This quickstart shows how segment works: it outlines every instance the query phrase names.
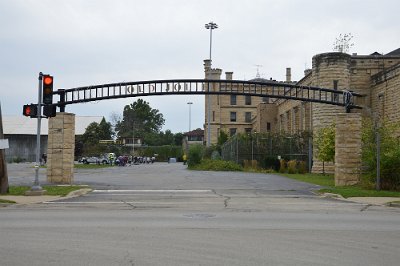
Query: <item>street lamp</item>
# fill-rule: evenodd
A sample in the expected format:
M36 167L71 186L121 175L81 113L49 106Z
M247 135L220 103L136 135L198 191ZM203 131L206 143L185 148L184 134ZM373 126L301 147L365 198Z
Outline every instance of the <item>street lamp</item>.
M191 104L192 106L193 102L187 102L187 103L189 106L189 133L191 130Z
M207 96L207 103L208 107L207 114L207 146L209 147L211 143L211 131L210 127L211 111L211 96L209 93ZM206 24L205 23L205 28L210 30L210 46L209 59L211 63L212 56L211 58L212 52L212 30L217 29L218 27L218 25L212 21Z

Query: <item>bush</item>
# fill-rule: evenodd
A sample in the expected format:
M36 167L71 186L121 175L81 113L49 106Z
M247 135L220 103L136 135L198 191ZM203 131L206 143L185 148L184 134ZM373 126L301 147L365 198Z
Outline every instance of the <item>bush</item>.
M362 140L363 144L362 153L363 169L369 178L371 183L375 183L376 179L377 160L376 131L379 130L381 138L380 145L381 146L380 151L381 187L382 189L395 190L400 190L400 148L399 141L396 136L398 136L398 132L400 128L400 124L391 124L383 123L379 129L375 129L371 120L365 119L363 122Z
M189 147L188 161L188 165L189 167L193 167L199 164L200 164L201 161L203 156L203 146L201 145L194 145Z
M265 169L272 169L278 172L280 168L280 160L275 156L267 156L261 161L261 165L260 166Z
M289 174L293 174L297 173L297 161L295 160L290 160L287 164L288 172Z
M243 167L240 165L230 161L203 159L200 164L193 166L194 167L188 166L192 169L196 170L215 171L243 171Z
M299 161L298 164L298 173L301 174L306 174L307 172L307 165L305 161Z
M280 161L280 165L279 172L282 173L286 173L287 169L287 164L285 160L281 159Z

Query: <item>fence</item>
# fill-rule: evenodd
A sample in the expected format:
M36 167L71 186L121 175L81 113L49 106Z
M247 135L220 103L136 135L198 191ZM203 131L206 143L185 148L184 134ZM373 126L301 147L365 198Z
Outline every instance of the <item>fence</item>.
M253 160L257 161L259 166L263 168L270 168L275 166L279 162L279 158L287 160L294 160L303 161L307 163L309 169L311 169L312 163L312 142L311 133L306 132L291 135L285 134L262 133L242 134L237 134L230 138L221 148L221 153L222 159L232 161L243 165L245 160Z

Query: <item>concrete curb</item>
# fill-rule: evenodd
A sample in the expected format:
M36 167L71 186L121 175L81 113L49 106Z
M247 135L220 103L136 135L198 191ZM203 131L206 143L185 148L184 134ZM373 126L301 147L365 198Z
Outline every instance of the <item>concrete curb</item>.
M342 196L338 194L330 193L325 193L321 194L321 196L326 198L330 198L351 202L360 203L364 204L380 206L393 207L400 207L400 198L396 197L353 197L345 198Z

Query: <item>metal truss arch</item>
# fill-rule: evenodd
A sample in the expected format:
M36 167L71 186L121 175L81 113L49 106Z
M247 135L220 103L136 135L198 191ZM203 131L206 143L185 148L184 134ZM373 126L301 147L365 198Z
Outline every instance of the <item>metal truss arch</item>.
M53 93L60 95L60 100L56 105L64 109L65 105L103 100L124 98L163 95L204 95L208 94L215 95L244 95L260 97L266 97L274 99L296 100L306 102L312 102L328 104L345 107L347 112L353 108L361 109L362 107L354 104L354 98L364 96L347 90L336 90L332 89L298 85L273 81L262 82L258 81L226 80L192 79L175 79L171 80L158 80L112 83L99 85L95 85L66 89L59 89Z

